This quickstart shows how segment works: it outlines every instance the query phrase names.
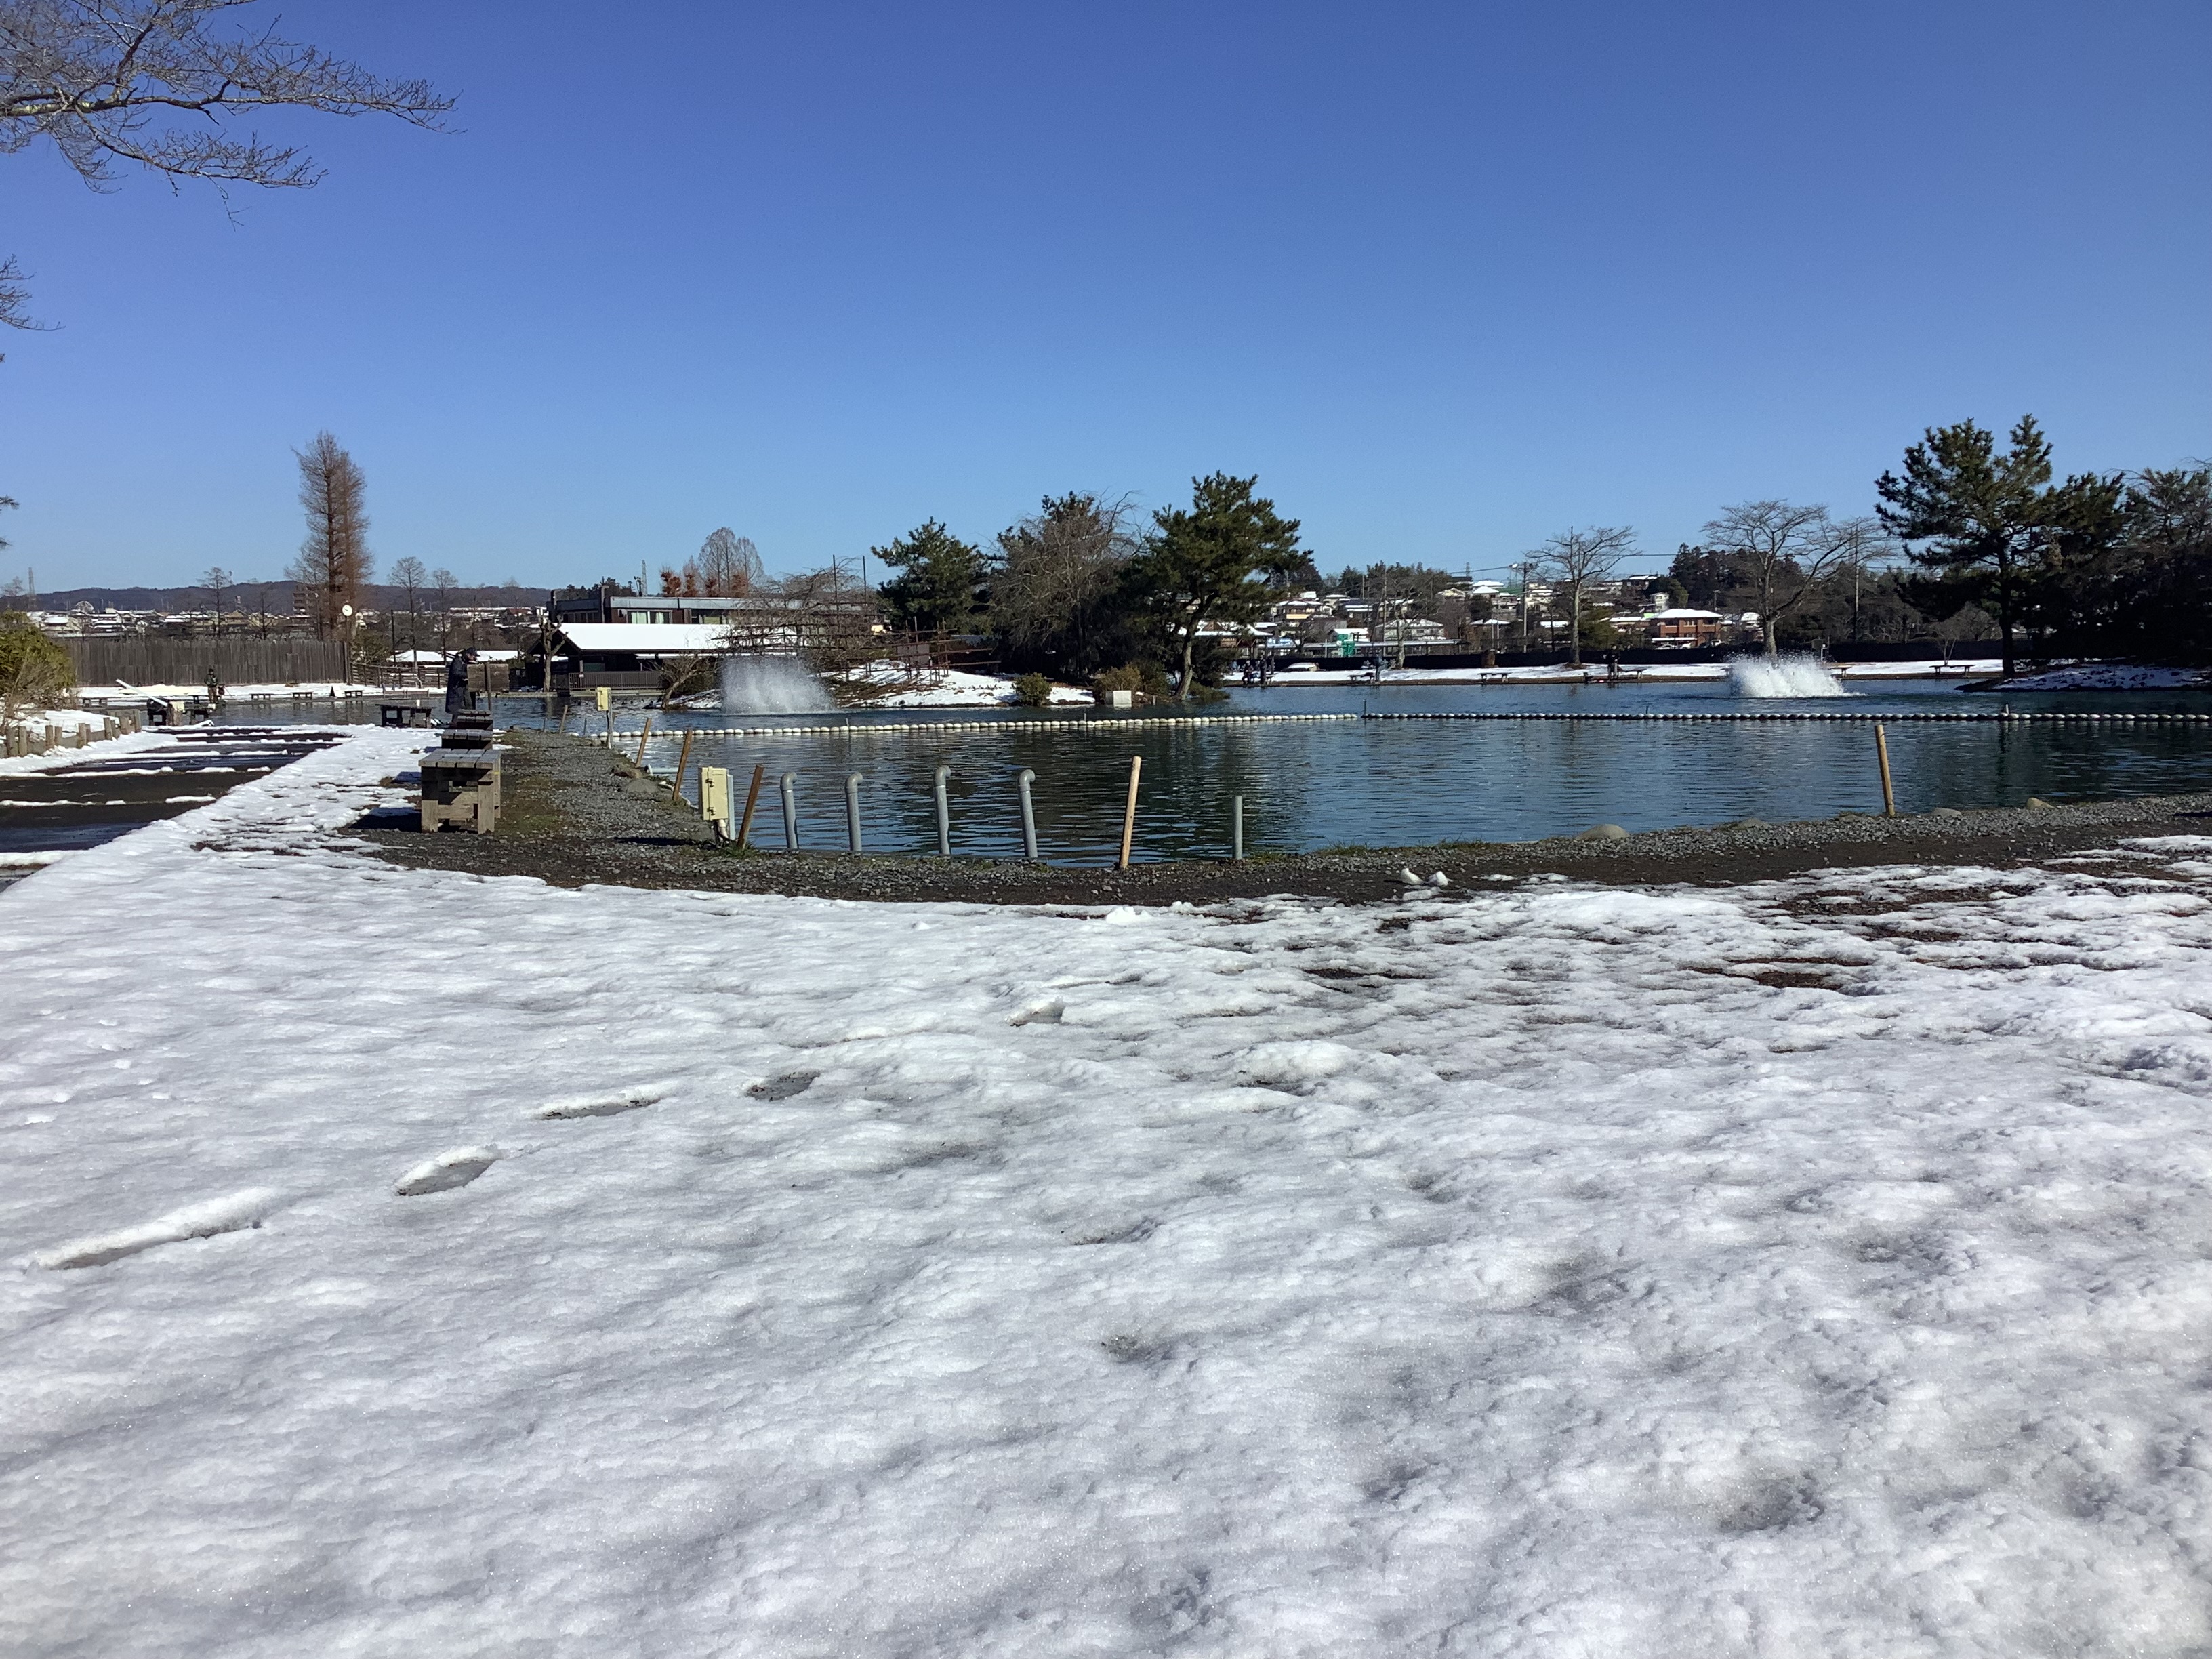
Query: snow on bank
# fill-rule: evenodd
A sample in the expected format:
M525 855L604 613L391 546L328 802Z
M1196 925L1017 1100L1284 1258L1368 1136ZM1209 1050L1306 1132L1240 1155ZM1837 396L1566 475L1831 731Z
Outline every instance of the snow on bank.
M1014 703L1013 677L948 669L910 670L895 662L865 665L858 676L902 688L871 702L871 708L909 708L986 707ZM1054 684L1050 700L1053 705L1091 705L1094 700L1090 691L1082 688Z
M2183 1654L2212 1642L2211 1012L2212 840L2175 840L2051 874L1889 870L1729 891L1595 891L1556 883L1389 905L1058 914L545 886L381 867L334 836L422 740L375 730L0 893L12 1031L0 1058L0 1644L27 1654Z
M2039 691L2174 690L2199 688L2207 684L2207 675L2199 670L2114 664L2086 664L2021 676L2002 684L2005 691Z
M121 735L112 738L90 738L83 747L52 748L43 753L9 757L0 757L0 776L48 771L94 761L111 759L172 744L174 738L159 729ZM100 729L98 716L91 716L82 723L88 731Z

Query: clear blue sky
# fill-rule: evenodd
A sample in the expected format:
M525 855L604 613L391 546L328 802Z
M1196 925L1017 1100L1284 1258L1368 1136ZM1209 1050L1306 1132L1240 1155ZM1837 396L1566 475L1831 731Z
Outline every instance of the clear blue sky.
M330 174L318 191L240 196L234 225L211 191L137 177L112 196L91 194L47 151L0 158L0 249L22 259L55 332L0 339L0 492L18 496L0 572L35 565L40 586L190 581L210 563L275 574L300 540L290 451L327 426L366 468L380 567L408 552L474 580L583 580L683 558L718 524L753 537L775 570L848 557L933 515L980 542L1051 492L1081 487L1167 501L1198 471L1255 472L1328 569L1382 557L1495 568L1567 524L1632 523L1656 567L1722 504L1769 495L1867 510L1874 479L1930 422L2039 415L2069 469L2165 465L2212 453L2212 9L2198 0L2113 4L958 6L288 0L288 32L459 94L455 135L311 118L262 125L308 140Z

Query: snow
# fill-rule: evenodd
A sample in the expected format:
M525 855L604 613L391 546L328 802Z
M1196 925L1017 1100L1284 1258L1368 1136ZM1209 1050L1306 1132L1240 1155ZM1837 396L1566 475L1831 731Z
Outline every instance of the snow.
M2198 688L2207 684L2207 676L2199 670L2118 664L2085 664L2018 677L2004 683L2006 691L2045 691L2171 690Z
M1601 659L1594 659L1578 669L1564 665L1462 669L1384 668L1380 684L1403 686L1480 684L1577 684L1605 679L1607 671ZM1268 689L1304 685L1365 685L1377 683L1373 669L1364 667L1337 669L1293 667L1278 671L1268 681ZM1725 664L1683 663L1621 665L1620 677L1661 681L1725 679L1729 672Z
M881 708L940 708L996 706L1014 703L1013 677L949 669L912 669L893 661L864 664L855 677L902 688L872 701L869 706ZM1050 697L1051 705L1091 705L1095 700L1088 689L1054 684Z
M1929 659L1863 662L1836 665L1834 672L1844 679L1888 678L1972 678L2001 673L2002 659L1957 658L1947 663Z
M224 696L232 705L250 701L330 700L388 695L420 695L425 688L416 686L390 687L368 684L316 681L302 683L250 683L225 685ZM204 682L148 684L118 682L106 685L87 685L79 689L82 699L96 706L112 703L131 708L149 698L204 702L208 686Z
M104 739L88 738L82 747L52 748L43 753L0 758L0 777L52 770L99 760L110 759L170 744L174 739L157 729ZM73 731L80 725L90 730L99 730L99 715L80 716L78 711L46 711L46 718L65 717L59 724L64 730Z
M37 708L24 709L9 716L6 724L25 727L35 740L70 742L80 727L97 732L103 725L101 715L76 708Z
M1887 868L1732 890L1598 890L1561 880L1414 892L1385 905L1020 910L547 886L380 866L343 834L423 738L375 728L0 893L11 1031L0 1057L0 1645L27 1655L780 1654L2183 1655L2212 1644L2212 837L2139 842L2039 872Z
M1578 684L1606 678L1607 672L1600 654L1577 668L1564 665L1489 668L1429 669L1384 669L1381 684L1399 685ZM1998 673L2002 665L1995 660L1961 659L1948 665L1931 660L1823 665L1829 672L1842 679L1961 678ZM1618 669L1620 679L1655 682L1723 681L1730 677L1729 663L1668 662L1623 664ZM1363 685L1376 683L1371 668L1279 670L1269 681L1269 689L1302 685Z

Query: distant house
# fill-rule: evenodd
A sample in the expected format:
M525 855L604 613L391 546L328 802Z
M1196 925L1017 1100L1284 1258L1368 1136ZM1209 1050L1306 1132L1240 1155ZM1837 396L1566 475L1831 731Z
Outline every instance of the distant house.
M1701 648L1721 645L1730 620L1721 613L1695 609L1671 608L1652 612L1638 620L1646 631L1647 642L1654 647Z
M697 658L726 654L729 649L727 624L720 623L567 623L557 629L554 681L574 690L604 685L617 690L650 690L665 685L675 665Z
M642 596L616 592L604 586L585 592L556 596L551 602L551 622L562 628L573 623L656 626L716 624L726 626L738 615L760 609L765 601L754 598L714 598L666 595Z

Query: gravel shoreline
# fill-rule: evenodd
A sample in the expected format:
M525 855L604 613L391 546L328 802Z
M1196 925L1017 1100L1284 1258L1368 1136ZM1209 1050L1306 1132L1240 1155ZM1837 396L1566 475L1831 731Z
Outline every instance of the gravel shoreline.
M606 884L788 894L869 901L1008 903L1205 903L1285 894L1359 902L1397 897L1408 867L1425 878L1440 871L1454 886L1544 875L1614 884L1736 884L1827 868L1898 864L2018 867L2140 836L2212 833L2212 794L2141 798L2051 806L1926 813L1892 819L1861 815L1768 825L1752 820L1708 829L1642 832L1617 839L1462 843L1256 857L1246 862L1182 860L1136 866L1125 872L973 858L745 851L716 844L704 823L624 759L578 739L516 729L502 735L505 811L495 835L425 834L376 814L355 830L387 860L411 867L535 877L556 885Z

